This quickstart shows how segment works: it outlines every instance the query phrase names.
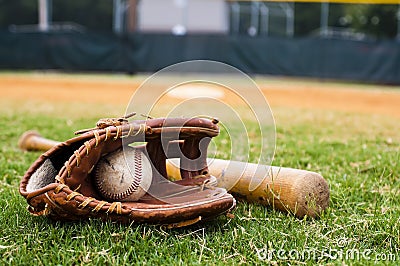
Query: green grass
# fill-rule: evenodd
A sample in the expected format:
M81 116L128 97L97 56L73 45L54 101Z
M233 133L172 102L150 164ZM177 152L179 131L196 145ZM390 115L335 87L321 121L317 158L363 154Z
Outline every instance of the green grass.
M73 111L60 113L32 112L23 109L18 111L8 109L0 112L0 211L0 264L41 265L96 265L139 264L162 265L265 264L269 263L281 265L294 264L371 265L377 263L397 265L400 259L400 164L400 127L398 120L385 117L322 111L292 110L281 108L274 110L277 126L277 147L274 165L306 169L319 172L328 180L331 191L330 208L318 219L297 219L292 216L257 205L240 202L234 212L235 218L220 217L216 220L187 228L170 230L157 226L131 224L123 225L92 220L84 222L66 223L53 222L45 218L31 216L26 209L26 202L18 193L19 181L23 174L40 153L20 152L16 144L21 133L29 129L38 129L44 136L60 140L68 139L76 129L91 127L96 122L102 110L80 116ZM222 158L228 155L229 149L218 151ZM385 255L385 261L374 260L381 257ZM217 144L223 140L217 137Z

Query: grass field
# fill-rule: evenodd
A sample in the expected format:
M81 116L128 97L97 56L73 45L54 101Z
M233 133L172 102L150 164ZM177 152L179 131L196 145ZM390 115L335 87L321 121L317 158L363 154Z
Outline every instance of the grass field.
M257 205L240 202L234 212L235 218L221 217L213 221L182 229L167 230L160 226L140 225L133 224L128 226L91 220L86 222L72 223L52 222L45 218L31 216L26 209L26 201L19 195L18 188L20 179L29 166L41 153L21 152L16 145L19 137L25 130L36 129L47 137L59 140L70 138L75 130L90 127L101 117L117 116L125 111L127 95L131 93L133 84L140 83L143 77L51 74L19 74L7 73L0 75L0 150L0 264L41 265L115 265L119 264L182 265L264 264L283 265L372 265L376 264L397 265L400 261L400 112L400 88L368 85L319 82L315 81L258 78L259 83L270 101L276 122L277 140L274 165L307 169L321 173L329 182L331 193L330 208L318 219L297 219L292 216ZM223 157L230 151L222 149L219 156ZM108 88L114 88L111 94L104 95ZM60 97L67 91L74 96ZM216 143L224 141L216 137Z

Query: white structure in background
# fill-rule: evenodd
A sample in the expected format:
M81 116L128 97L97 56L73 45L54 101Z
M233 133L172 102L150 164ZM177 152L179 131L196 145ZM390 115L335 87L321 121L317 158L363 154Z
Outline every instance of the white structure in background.
M228 33L229 29L228 7L225 0L143 0L138 2L137 30L141 32L161 32L172 33L178 35L183 35L187 33Z
M38 19L39 21L38 26L40 31L48 31L49 29L49 20L50 22L49 13L50 8L49 6L50 4L48 0L38 0L38 4L39 10L38 15L39 15Z
M246 1L220 0L113 0L113 31L120 34L126 32L162 32L183 35L187 33L225 33L240 34L240 28L245 17L250 18L250 22L246 30L248 35L253 36L262 35L269 36L273 17L284 17L286 21L285 35L291 38L294 34L294 3L285 1L279 2L262 0ZM18 28L28 31L37 30L45 32L51 29L71 29L83 31L83 27L74 23L58 26L53 24L51 16L52 0L38 0L38 25L13 26L14 32ZM320 37L330 37L328 21L330 2L321 0ZM397 39L400 40L400 3L397 14ZM246 2L251 4L248 6L241 5Z

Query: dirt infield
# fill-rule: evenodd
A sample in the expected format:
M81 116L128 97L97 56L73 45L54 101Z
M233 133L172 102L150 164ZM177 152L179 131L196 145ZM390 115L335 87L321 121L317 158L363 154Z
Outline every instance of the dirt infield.
M370 85L363 85L310 81L291 79L263 78L255 79L272 107L284 107L323 110L334 110L359 113L387 115L400 118L400 88ZM64 102L75 101L93 103L112 103L124 105L128 103L135 90L146 77L133 77L117 75L83 75L61 74L39 74L0 74L0 98L4 101L10 100L14 101L33 100L57 102ZM165 89L160 86L160 90Z

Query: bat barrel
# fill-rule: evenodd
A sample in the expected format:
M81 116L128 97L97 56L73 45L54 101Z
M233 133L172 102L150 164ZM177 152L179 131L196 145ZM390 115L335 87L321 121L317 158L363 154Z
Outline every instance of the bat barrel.
M232 161L214 159L209 165L209 173L218 177L218 185L222 187L226 187L229 191L249 202L257 202L264 205L268 205L285 212L290 212L301 218L305 216L309 216L314 218L318 216L328 207L330 195L328 183L320 174L309 171L283 167L271 166L261 166L256 164ZM252 189L254 183L258 185Z
M48 150L59 143L59 142L42 137L38 132L34 131L26 131L20 138L18 142L18 145L20 149L27 151L46 151Z
M263 205L272 207L281 211L291 213L300 218L307 216L316 218L328 207L330 195L328 183L320 174L309 171L290 168L271 166L260 166L256 164L234 161L215 159L211 159L208 164L209 173L217 178L219 187L225 188L237 197L249 202L257 202ZM179 174L179 161L171 159L167 163L167 170L168 174L176 179ZM253 189L253 183L258 184Z

